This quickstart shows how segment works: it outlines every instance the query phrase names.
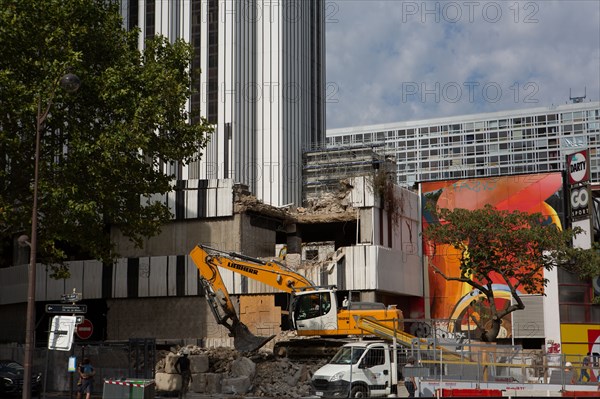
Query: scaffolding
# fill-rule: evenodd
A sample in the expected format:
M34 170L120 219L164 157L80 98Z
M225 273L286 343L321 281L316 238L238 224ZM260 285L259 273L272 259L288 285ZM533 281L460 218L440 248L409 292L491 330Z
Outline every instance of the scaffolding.
M388 172L395 175L396 167L395 158L385 154L384 145L380 145L345 147L331 147L324 149L305 151L303 155L303 199L305 203L316 199L325 192L334 193L339 191L341 181L350 177L373 175L384 168Z

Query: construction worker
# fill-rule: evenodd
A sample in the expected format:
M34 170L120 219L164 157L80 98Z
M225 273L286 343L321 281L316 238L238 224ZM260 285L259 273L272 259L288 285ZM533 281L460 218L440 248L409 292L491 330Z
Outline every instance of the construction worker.
M190 360L188 357L189 352L187 348L182 351L182 356L178 358L175 364L175 368L177 372L181 375L182 379L182 385L179 394L179 398L183 398L187 393L189 388L189 384L192 380L191 373Z

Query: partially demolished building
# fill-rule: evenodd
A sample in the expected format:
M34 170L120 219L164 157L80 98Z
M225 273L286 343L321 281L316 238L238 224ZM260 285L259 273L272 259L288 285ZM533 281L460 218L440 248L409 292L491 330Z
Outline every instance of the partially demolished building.
M163 199L171 208L175 220L164 227L160 236L147 240L143 249L136 248L115 229L113 235L121 258L114 265L104 265L94 260L70 262L71 278L67 280L51 280L44 265L37 265L38 338L44 341L48 315L43 312L44 305L59 300L61 295L74 289L81 293L88 310L86 317L95 326L90 341L120 341L135 338L152 338L159 342L173 341L195 343L211 346L228 344L227 331L215 323L203 295L196 268L186 254L198 243L255 257L285 256L286 266L299 270L318 285L336 285L340 293L351 296L355 300L378 301L390 305L394 304L406 314L416 318L414 302L423 298L423 277L420 253L418 197L414 192L394 186L392 191L378 189L376 173L338 180L320 195L312 195L304 207L275 207L264 204L249 193L245 187L230 180L187 180L177 185L178 189ZM238 300L240 319L257 335L277 334L288 327L283 322L289 303L288 295L231 272L223 272L229 291ZM25 314L27 264L0 270L0 279L3 283L0 299L0 315L8 321L0 339L5 342L19 341L25 324L19 315ZM395 209L387 208L383 194L394 197Z

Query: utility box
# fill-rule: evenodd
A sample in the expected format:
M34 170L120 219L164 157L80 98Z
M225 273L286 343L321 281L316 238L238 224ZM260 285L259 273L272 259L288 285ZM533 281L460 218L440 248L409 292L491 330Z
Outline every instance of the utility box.
M119 380L104 380L103 395L103 399L154 399L155 395L155 384L154 380L134 379L136 380L127 380L123 381Z

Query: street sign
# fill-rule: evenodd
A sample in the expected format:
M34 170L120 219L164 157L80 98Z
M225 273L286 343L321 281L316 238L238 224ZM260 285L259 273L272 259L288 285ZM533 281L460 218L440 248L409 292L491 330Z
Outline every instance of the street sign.
M46 304L46 313L64 313L68 314L81 313L87 313L87 305L60 304Z
M69 351L71 348L74 336L76 316L54 316L52 319L48 343L48 349L54 350Z
M90 338L93 332L93 326L92 322L88 319L84 319L81 324L77 325L76 328L75 332L80 339L85 339L83 340Z

